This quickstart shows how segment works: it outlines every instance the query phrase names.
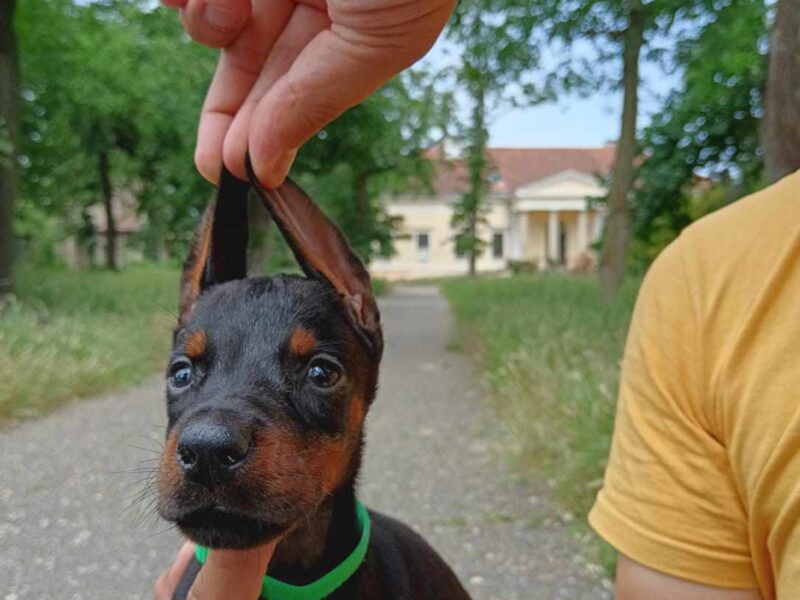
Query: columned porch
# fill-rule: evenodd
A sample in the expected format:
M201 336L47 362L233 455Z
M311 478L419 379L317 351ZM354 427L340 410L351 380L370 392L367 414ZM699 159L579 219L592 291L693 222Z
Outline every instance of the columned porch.
M513 260L535 263L540 269L555 268L580 268L593 259L592 245L599 237L602 227L602 214L589 208L586 201L573 200L569 201L560 200L551 202L545 201L521 201L512 206L510 212L509 242L509 257Z

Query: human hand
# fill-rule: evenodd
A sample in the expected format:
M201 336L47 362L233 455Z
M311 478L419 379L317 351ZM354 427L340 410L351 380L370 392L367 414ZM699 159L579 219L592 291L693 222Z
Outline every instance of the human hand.
M205 563L199 573L189 592L187 600L222 600L259 598L265 570L278 541L247 550L211 550ZM159 577L155 585L154 600L172 600L174 592L194 554L194 544L187 542L180 550L172 566Z
M166 5L180 9L183 25L193 40L223 50L201 113L195 157L197 168L205 178L215 183L223 162L233 174L245 179L244 155L249 150L256 176L265 187L277 187L285 179L299 146L344 111L362 101L378 87L423 56L435 42L454 7L455 0L205 0L161 0Z

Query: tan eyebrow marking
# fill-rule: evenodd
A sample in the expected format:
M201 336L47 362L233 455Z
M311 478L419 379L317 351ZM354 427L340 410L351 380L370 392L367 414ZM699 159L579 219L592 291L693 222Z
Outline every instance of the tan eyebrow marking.
M313 333L306 329L298 328L293 331L289 341L289 348L290 352L296 355L306 355L312 352L316 346L317 341Z
M186 356L192 359L196 359L202 356L206 352L207 346L207 337L205 332L201 330L191 333L187 340L184 347Z

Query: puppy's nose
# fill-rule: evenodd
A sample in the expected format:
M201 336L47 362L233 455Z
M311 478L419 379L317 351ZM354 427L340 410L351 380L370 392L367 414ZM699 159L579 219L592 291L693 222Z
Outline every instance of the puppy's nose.
M250 436L246 434L242 428L230 423L217 423L210 419L203 419L190 422L181 433L178 442L176 460L188 479L210 488L225 482L236 468L246 458L250 445Z

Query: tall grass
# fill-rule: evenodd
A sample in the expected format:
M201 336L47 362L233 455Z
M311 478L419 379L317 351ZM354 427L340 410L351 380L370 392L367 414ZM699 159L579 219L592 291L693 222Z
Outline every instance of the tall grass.
M177 302L178 270L171 268L149 265L132 267L123 272L45 270L27 267L18 270L18 296L0 308L0 419L36 416L51 407L72 397L86 396L137 382L160 366L169 348L171 330L174 325Z
M538 275L499 279L462 279L445 282L442 288L450 301L463 335L475 337L493 399L507 435L505 440L513 465L524 475L553 482L558 500L583 522L601 482L612 430L621 354L638 282L629 282L615 301L607 304L600 301L595 280L554 275ZM609 556L601 556L600 560L607 562Z

